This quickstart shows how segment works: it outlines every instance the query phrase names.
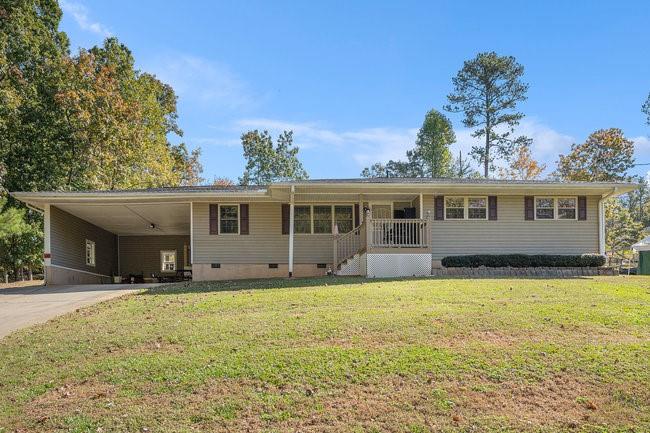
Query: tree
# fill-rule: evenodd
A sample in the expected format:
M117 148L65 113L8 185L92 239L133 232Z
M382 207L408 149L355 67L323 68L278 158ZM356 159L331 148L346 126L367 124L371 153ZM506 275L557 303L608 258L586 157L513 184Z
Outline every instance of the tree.
M411 159L415 161L419 161L424 170L426 176L433 177L444 177L449 176L452 162L452 157L449 146L456 141L455 133L449 119L437 110L433 109L426 114L423 124L418 133L416 140L416 147Z
M642 107L642 112L646 114L647 117L646 122L649 126L650 124L650 92L645 102Z
M257 129L243 134L241 138L246 166L243 175L239 180L241 185L266 185L275 181L308 179L308 175L297 156L299 151L299 147L293 147L293 131L285 131L279 135L276 146L274 148L272 137L266 130L260 133Z
M514 158L510 162L508 168L499 168L499 177L504 179L527 180L538 179L546 168L546 164L540 164L532 157L530 147L529 145L525 144L517 147L515 151Z
M634 220L641 223L645 227L650 226L650 186L647 179L640 176L636 179L640 187L626 194L622 199L623 204L626 206L631 215Z
M624 207L619 199L610 199L605 201L606 223L606 247L608 252L612 255L617 256L621 256L623 252L630 249L631 245L638 241L642 236L643 226L640 222L634 221L627 208Z
M484 145L472 147L472 156L483 164L485 178L494 168L493 162L497 157L508 160L515 146L530 143L530 139L524 136L513 137L514 129L525 115L516 111L517 103L527 100L526 93L529 86L521 81L525 69L511 56L499 56L493 52L488 53L479 53L474 59L465 61L463 67L452 80L455 91L447 96L449 104L444 107L447 111L464 114L463 123L467 128L476 128L472 134L473 138L484 139Z
M480 175L477 171L472 168L470 163L467 158L463 159L462 151L459 151L459 157L454 159L452 164L450 176L454 178L473 178L480 177Z
M212 184L215 186L221 186L226 187L233 186L234 182L230 179L226 177L215 177Z
M386 164L376 163L369 167L364 168L361 173L361 177L443 177L450 176L452 162L452 158L449 146L456 140L452 125L448 118L433 108L426 115L422 126L417 135L415 148L406 152L406 161L390 160Z
M201 149L197 147L190 152L189 153L184 143L179 144L171 147L171 151L175 161L174 171L181 173L181 180L180 185L185 186L194 186L202 184L205 180L201 175L203 171L203 167L200 161Z
M634 142L625 138L621 130L617 128L595 130L583 144L572 144L571 151L566 155L560 155L555 175L561 179L573 181L617 181L630 180L626 171L634 166Z

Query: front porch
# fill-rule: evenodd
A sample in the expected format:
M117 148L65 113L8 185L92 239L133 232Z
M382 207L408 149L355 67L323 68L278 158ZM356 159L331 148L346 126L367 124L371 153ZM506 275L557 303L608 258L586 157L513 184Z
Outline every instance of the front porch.
M371 277L423 276L431 274L430 231L430 217L422 218L373 218L370 208L360 225L348 233L335 235L333 240L334 274L339 275L360 275Z

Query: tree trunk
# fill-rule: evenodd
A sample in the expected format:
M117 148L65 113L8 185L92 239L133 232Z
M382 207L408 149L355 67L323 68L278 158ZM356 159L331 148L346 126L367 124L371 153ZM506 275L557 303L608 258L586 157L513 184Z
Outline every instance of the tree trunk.
M28 277L29 281L33 281L33 272L31 268L32 267L28 268Z
M5 272L4 275L5 284L8 284L9 282L9 277L8 272Z

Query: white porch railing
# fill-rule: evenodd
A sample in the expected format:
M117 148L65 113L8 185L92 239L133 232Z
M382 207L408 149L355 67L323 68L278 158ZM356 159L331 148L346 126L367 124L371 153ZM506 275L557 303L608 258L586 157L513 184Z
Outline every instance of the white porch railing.
M362 223L350 232L334 236L333 249L333 259L334 269L338 269L341 264L355 255L370 248L429 248L429 219L374 219L367 216Z
M428 225L428 219L368 219L369 241L369 246L377 248L426 248L429 246Z
M352 257L366 247L366 220L350 232L334 236L334 248L333 252L334 258L334 267L335 269L346 260Z

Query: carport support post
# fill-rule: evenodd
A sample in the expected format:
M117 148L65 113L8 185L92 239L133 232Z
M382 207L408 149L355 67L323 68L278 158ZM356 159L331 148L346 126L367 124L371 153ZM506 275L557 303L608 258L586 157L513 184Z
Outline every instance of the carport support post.
M43 208L44 222L44 250L43 257L44 261L43 264L44 276L45 284L48 284L49 277L48 272L49 267L51 264L51 244L50 231L51 219L50 204L45 204Z
M292 184L291 188L290 197L289 227L289 252L288 265L289 277L293 276L294 249L294 196L295 188Z

